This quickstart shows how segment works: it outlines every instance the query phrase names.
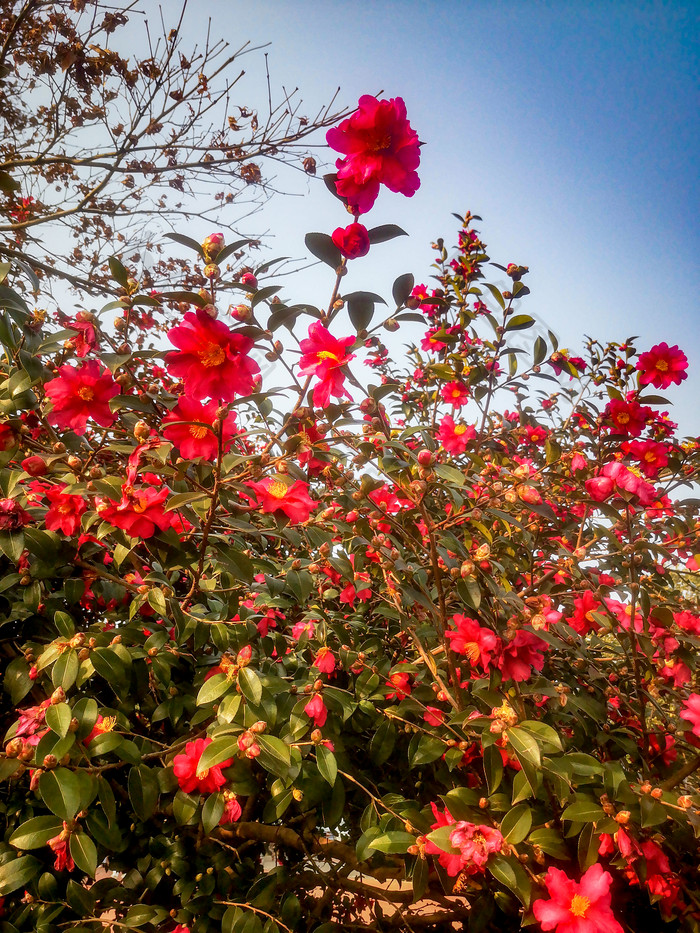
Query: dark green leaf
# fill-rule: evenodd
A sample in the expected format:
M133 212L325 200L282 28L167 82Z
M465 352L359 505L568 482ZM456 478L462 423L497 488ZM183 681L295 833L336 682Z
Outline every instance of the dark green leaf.
M305 238L305 243L308 250L318 259L322 261L335 270L340 266L342 260L342 256L339 250L335 245L329 235L322 233L308 233Z

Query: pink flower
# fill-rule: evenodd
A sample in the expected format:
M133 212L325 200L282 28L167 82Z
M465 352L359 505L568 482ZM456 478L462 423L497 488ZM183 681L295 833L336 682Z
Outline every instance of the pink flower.
M667 343L663 342L654 346L648 351L640 354L637 363L637 370L641 372L639 382L641 386L651 384L660 389L666 389L672 384L678 385L687 378L688 359L676 344L670 348Z
M683 709L680 713L680 717L692 723L692 734L700 736L700 694L692 693L684 703Z
M327 709L320 694L317 693L304 707L304 713L312 719L316 727L321 728L325 723L327 719Z
M544 931L555 931L559 933L624 933L622 926L615 920L610 907L611 899L609 888L612 881L611 875L603 869L599 862L589 868L578 883L571 879L561 869L549 868L545 881L550 900L540 899L532 904L533 913Z
M330 403L331 396L338 398L351 397L344 385L345 376L341 369L354 358L354 354L349 354L348 349L355 343L355 338L351 336L340 339L334 338L320 321L316 321L309 326L308 337L300 341L301 358L299 362L301 374L319 377L320 381L313 391L313 404L325 409Z
M442 389L440 394L443 400L455 407L460 407L466 404L469 399L469 390L467 386L457 380L446 384Z
M237 821L240 817L242 813L242 809L235 793L225 790L223 793L225 802L224 811L219 821L219 825L225 825Z
M68 494L64 491L67 487L65 483L47 489L46 496L51 505L45 516L45 528L50 531L60 531L69 536L76 534L81 526L81 517L87 509L87 503L81 496Z
M666 445L650 440L624 442L623 447L624 451L633 459L639 462L641 469L648 478L652 479L656 477L661 469L668 464L668 449Z
M631 392L626 399L611 399L608 403L604 412L604 418L612 423L613 433L621 434L635 437L640 435L646 426L653 413L652 409L646 406L642 406L634 399Z
M58 376L45 384L44 389L53 406L47 417L49 422L62 429L69 429L80 435L85 433L87 421L91 418L103 427L109 427L115 422L116 416L109 407L109 401L120 393L119 387L108 370L103 368L98 361L92 360L75 367L65 364L58 369Z
M169 373L184 380L185 394L198 401L207 398L218 399L225 402L233 401L237 395L246 395L252 392L261 375L256 362L247 355L253 345L252 339L232 330L222 322L213 319L201 308L196 313L188 312L183 316L183 323L172 328L168 333L168 338L179 350L169 352L165 357Z
M195 740L186 744L185 752L175 756L173 763L174 772L181 789L187 793L196 793L207 794L216 792L226 783L226 779L222 773L222 769L229 767L232 763L232 758L208 769L200 770L198 764L205 749L210 745L212 740L208 738Z
M134 487L126 484L122 489L124 494L119 502L108 499L97 500L97 510L101 517L116 527L124 530L129 536L145 539L154 536L156 528L164 531L171 527L173 517L171 513L166 513L163 506L168 494L168 488L157 490L151 486Z
M411 692L411 678L409 673L400 671L391 674L385 685L391 689L386 694L386 699L395 699L399 702L407 697Z
M0 499L0 531L13 531L21 528L33 520L26 510L22 508L17 500L10 498Z
M438 439L446 451L453 456L459 455L465 451L470 441L477 435L474 427L470 425L456 424L450 415L445 415L440 422L440 428L438 434Z
M332 235L332 241L346 259L353 259L363 257L369 252L370 246L370 242L367 228L363 225L359 223L354 223L344 228L337 228Z
M455 653L466 656L472 667L481 667L484 671L488 671L492 655L497 649L499 638L489 629L481 626L475 620L457 613L452 620L456 627L456 631L450 630L445 631L445 637L449 639L451 648Z
M438 708L428 705L423 715L424 721L431 726L440 726L445 720L445 713Z
M55 854L54 869L57 871L66 870L70 872L74 870L75 866L73 859L70 854L69 843L71 833L67 824L64 820L63 825L63 830L56 836L48 840L47 844Z
M245 484L254 491L254 496L241 492L243 496L265 513L282 512L294 523L304 523L308 521L311 513L319 504L308 496L309 485L298 479L290 485L282 480L271 477L267 477L262 480Z
M359 100L357 111L337 127L329 130L326 135L327 142L333 149L344 154L345 158L337 160L338 175L335 188L340 196L346 198L354 214L365 213L371 209L378 195L380 184L385 184L390 190L411 197L421 184L416 171L420 162L420 145L417 135L406 118L405 102L400 98L380 101L369 95L363 95Z
M458 821L450 835L450 842L453 847L460 849L461 869L470 874L484 870L487 861L490 854L500 852L504 841L500 831L487 825L477 825L464 821Z
M326 647L322 647L317 654L313 664L320 672L329 674L334 671L336 664L335 658L331 650Z
M502 673L504 680L524 681L530 677L532 668L540 672L544 665L544 653L547 649L547 643L533 633L519 629L511 642L505 645L500 656L497 661L498 666Z
M163 436L178 448L182 457L191 460L197 459L214 460L218 453L218 439L214 426L219 408L219 403L215 399L206 404L183 395L174 408L163 420ZM226 414L223 431L224 451L228 447L235 432L235 412Z
M241 275L240 280L241 284L248 288L256 290L258 286L258 282L256 276L252 273L246 272Z

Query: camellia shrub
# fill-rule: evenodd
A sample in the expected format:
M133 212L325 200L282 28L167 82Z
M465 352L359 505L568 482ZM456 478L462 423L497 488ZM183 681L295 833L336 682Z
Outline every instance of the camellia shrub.
M382 188L410 197L417 189L420 147L402 101L362 97L354 114L327 134L340 158L326 184L350 212L350 225L306 237L310 252L328 265L328 305L286 304L267 267L253 268L245 240L173 238L190 256L183 274L207 280L201 291L145 291L117 258L109 264L121 297L98 310L43 313L25 303L12 267L0 289L1 627L5 701L0 771L4 833L0 851L1 933L127 931L191 933L462 930L600 933L700 929L697 849L700 724L698 569L698 439L679 441L664 398L686 377L687 359L677 346L589 341L579 356L568 352L528 314L527 266L491 263L472 214L460 217L455 250L437 240L432 286L399 276L389 304L371 291L343 291L346 268L403 230L363 224ZM396 360L401 331L419 340Z

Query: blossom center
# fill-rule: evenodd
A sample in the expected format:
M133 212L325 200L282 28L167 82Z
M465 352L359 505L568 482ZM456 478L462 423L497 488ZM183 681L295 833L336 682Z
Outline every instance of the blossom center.
M454 430L454 434L457 435L461 435L465 433L466 431L466 425L460 424L455 426Z
M655 367L657 371L663 372L667 372L669 368L669 363L665 360L661 359L657 361Z
M79 389L77 393L80 398L85 401L92 401L94 398L94 389L88 386L84 386Z
M629 414L623 412L618 415L617 420L619 424L627 424L630 420Z
M268 488L268 493L275 498L280 499L285 498L288 488L285 483L278 481L273 481Z
M369 146L369 150L375 152L380 152L389 149L392 144L392 137L390 133L385 133L383 136L375 138L373 144Z
M189 432L191 436L197 439L201 439L205 437L207 433L207 428L201 425L190 425Z
M656 456L654 452L653 451L649 451L645 453L644 458L646 462L652 463L656 460Z
M209 343L203 350L199 351L198 355L203 365L208 368L218 366L224 362L226 355L224 348L219 344Z
M209 771L208 767L207 769L197 769L196 774L196 778L201 781L207 778Z
M330 359L336 362L339 362L339 358L338 355L330 351L322 350L324 351L318 351L317 356L318 360L320 361L324 359Z
M472 665L475 665L478 661L480 657L480 646L475 642L467 642L464 647L464 652Z
M591 903L588 897L576 893L572 899L569 910L573 916L578 917L585 918L587 912Z

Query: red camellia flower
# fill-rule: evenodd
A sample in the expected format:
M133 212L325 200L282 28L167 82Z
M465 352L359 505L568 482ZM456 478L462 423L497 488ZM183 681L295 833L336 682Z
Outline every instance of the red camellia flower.
M642 406L633 398L628 396L627 400L619 399L611 399L605 409L604 416L607 421L612 423L614 433L622 434L635 437L640 435L646 426L653 413L652 409L646 406Z
M648 478L655 478L661 469L668 464L668 450L666 445L650 440L632 441L623 443L623 449L630 457L639 462L640 468Z
M110 427L116 419L116 415L110 410L109 401L120 393L119 387L108 370L102 368L98 361L92 360L75 367L67 364L58 368L58 376L44 385L45 391L54 406L47 416L49 422L62 429L70 429L81 435L85 433L87 421L91 418L103 427Z
M466 404L469 399L469 390L467 386L458 381L448 382L442 389L440 393L443 400L455 407L460 407Z
M359 223L353 223L345 228L337 228L332 235L332 240L343 256L349 259L353 259L363 257L369 252L370 246L370 242L368 232L365 226Z
M464 821L458 821L449 838L453 847L460 850L461 869L469 874L484 870L490 854L500 852L504 841L501 831L487 825L477 825Z
M257 507L261 508L263 513L281 512L289 517L290 521L297 523L302 523L308 521L310 514L319 505L308 494L308 484L298 480L289 485L284 480L267 477L260 481L247 483L248 488L254 490L255 496L251 496L244 492L240 493Z
M449 630L445 631L445 637L449 639L451 648L455 653L466 656L472 667L480 666L484 671L488 670L492 655L497 649L499 639L490 629L481 627L477 621L457 613L452 620L456 627L456 631Z
M319 650L313 663L316 668L323 673L331 674L335 670L336 660L330 648L324 646Z
M242 809L235 793L231 791L223 790L224 802L224 811L219 821L219 825L225 825L237 821L240 817L242 813Z
M64 491L67 487L66 483L46 489L46 497L51 504L45 516L45 526L48 531L60 531L69 536L76 534L81 526L81 516L87 509L87 503L81 496L69 494Z
M97 500L97 510L101 517L116 527L122 529L131 536L144 539L152 537L156 529L165 530L171 526L173 515L164 511L163 505L168 495L168 488L157 490L151 486L138 487L124 486L122 499L118 502L107 499Z
M684 703L682 711L679 716L692 724L692 734L700 736L700 694L692 693Z
M252 393L261 373L256 362L247 355L253 345L252 339L232 330L222 322L212 319L203 309L197 309L196 313L188 312L184 315L183 323L172 328L168 333L168 338L179 350L166 353L166 362L169 373L184 380L185 394L196 400L211 398L226 402L233 401L235 397Z
M358 109L351 117L326 133L326 140L331 147L346 156L336 161L338 173L336 188L339 195L347 199L354 214L365 213L371 209L378 195L380 184L385 184L390 190L411 197L421 184L416 171L420 162L420 143L406 116L406 107L402 98L378 101L374 96L363 95L358 102Z
M684 352L676 345L669 347L667 343L663 342L656 345L646 352L640 354L637 363L637 370L641 372L640 385L646 385L650 384L660 389L665 389L672 384L678 385L687 378L688 361Z
M438 434L438 438L446 451L454 456L463 453L466 449L470 440L474 439L476 432L474 427L470 425L456 424L450 415L445 415L440 422L440 428Z
M232 763L232 758L208 769L200 770L198 765L204 750L212 743L210 738L195 740L186 744L185 752L174 757L173 765L174 771L180 787L185 793L194 793L207 794L216 792L226 783L226 779L222 773L222 769L229 767Z
M20 506L19 502L10 498L0 499L0 531L13 531L21 528L32 521L31 517L27 511Z
M314 388L313 401L315 406L326 408L330 403L331 395L338 398L351 397L343 385L345 377L341 368L354 358L354 354L348 354L348 348L356 342L353 336L340 339L334 338L319 320L309 325L308 336L300 342L301 357L300 362L300 370L303 375L313 375L319 377L320 383Z
M528 679L531 674L531 667L540 672L544 665L544 654L548 646L546 642L533 633L522 629L517 631L512 641L504 646L501 654L497 661L498 666L502 673L504 680L523 681Z
M327 719L327 709L320 694L316 694L304 707L304 713L312 719L315 726L319 728L323 727Z
M56 836L48 840L47 844L55 854L54 869L57 871L66 870L70 872L74 870L75 866L73 859L70 854L69 843L71 833L68 825L64 820L63 825L63 830Z
M207 403L203 403L183 395L172 411L163 420L163 436L178 448L182 457L192 460L197 459L214 460L218 452L218 438L213 427L219 407L218 401L214 400ZM228 447L235 432L235 413L228 413L224 420L223 429L224 451Z
M611 908L611 896L609 890L612 879L611 875L603 869L599 862L589 868L578 883L568 877L564 871L550 867L545 878L545 885L550 896L549 900L542 899L535 901L531 908L543 931L555 931L559 933L624 933L622 926L615 920Z
M391 689L385 695L387 700L395 699L399 702L407 697L411 692L411 678L409 673L400 671L391 674L385 685Z

